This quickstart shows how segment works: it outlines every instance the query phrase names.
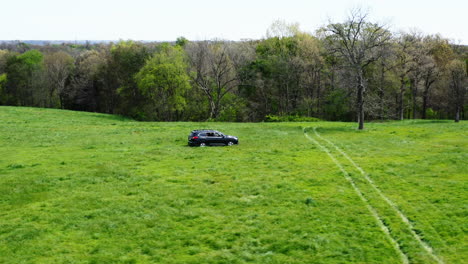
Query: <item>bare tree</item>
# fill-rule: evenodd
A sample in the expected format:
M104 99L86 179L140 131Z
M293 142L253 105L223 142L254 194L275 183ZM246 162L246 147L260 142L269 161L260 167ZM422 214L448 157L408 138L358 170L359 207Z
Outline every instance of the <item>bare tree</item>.
M267 38L273 38L275 37L279 38L292 37L296 35L300 32L298 23L287 23L286 21L282 20L275 20L270 26L267 30L266 35Z
M431 56L426 56L425 58L426 62L422 70L423 86L424 87L422 96L423 102L422 101L421 117L422 119L426 119L426 114L429 98L430 90L435 81L437 80L440 74L439 70L434 60Z
M376 112L376 116L383 120L387 117L388 119L388 110L386 107L388 103L388 98L386 98L390 93L388 92L389 88L393 88L392 82L388 80L388 75L391 75L391 72L394 71L397 66L396 51L396 45L392 45L388 46L382 46L379 52L381 53L379 61L377 63L377 69L374 77L374 81L376 84L377 106Z
M364 129L364 103L365 101L364 94L366 90L366 79L364 75L366 68L372 63L379 59L381 55L378 49L388 44L391 37L390 33L384 26L377 23L372 23L367 21L368 14L358 9L353 11L346 22L342 23L330 23L325 29L326 38L329 50L344 60L354 75L357 95L357 106L359 129Z
M324 61L321 55L321 44L318 39L307 33L297 31L295 37L297 40L297 45L298 53L295 57L299 60L301 73L299 74L300 89L303 96L301 102L306 108L307 116L311 116L313 113L317 115L319 114L320 104L320 95L322 71L324 67ZM315 111L313 111L314 105L317 106ZM314 100L314 93L316 97Z
M65 88L66 81L70 74L73 66L74 59L69 55L63 51L59 51L51 54L47 54L44 59L44 63L46 72L49 82L49 88L48 92L49 100L49 106L54 107L54 98L56 98L54 95L58 96L59 100L59 104L62 109L63 107L63 95Z
M419 88L419 84L422 77L422 70L424 62L425 54L424 48L421 43L419 37L415 44L415 48L413 50L411 66L411 71L409 75L409 81L410 79L409 85L411 93L411 102L412 100L411 107L412 119L416 119L417 105L417 101Z
M396 40L396 64L398 66L394 68L399 79L400 87L396 96L396 101L397 109L396 113L397 119L402 120L404 119L405 106L404 102L406 90L407 90L411 72L415 69L413 61L413 55L417 40L413 34L408 34L404 33Z
M209 118L217 118L221 110L221 101L226 94L233 91L237 86L239 80L236 69L236 64L230 55L229 47L226 43L218 41L201 41L199 42L191 42L187 47L187 52L193 69L195 73L191 80L201 89L208 99L210 107L210 114Z

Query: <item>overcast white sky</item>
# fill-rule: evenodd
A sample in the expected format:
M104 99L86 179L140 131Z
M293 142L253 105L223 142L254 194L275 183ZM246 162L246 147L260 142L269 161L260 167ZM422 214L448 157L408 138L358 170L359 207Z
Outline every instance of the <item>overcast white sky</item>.
M193 0L73 0L0 0L0 40L115 40L122 39L145 40L174 40L180 35L192 40L197 40L217 38L236 40L247 38L256 39L264 37L266 30L274 20L281 19L287 22L298 22L303 30L313 32L319 27L327 23L328 19L338 22L343 21L349 9L358 6L369 8L373 20L390 23L392 30L417 28L423 32L431 34L439 33L457 43L468 44L468 25L467 20L468 0L353 0L327 0L323 1L315 0Z

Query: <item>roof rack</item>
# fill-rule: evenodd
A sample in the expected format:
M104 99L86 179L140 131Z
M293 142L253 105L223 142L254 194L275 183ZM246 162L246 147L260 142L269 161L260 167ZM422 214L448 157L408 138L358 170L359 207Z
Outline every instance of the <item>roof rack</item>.
M199 131L217 131L213 129L194 129L196 130L192 130L192 132Z

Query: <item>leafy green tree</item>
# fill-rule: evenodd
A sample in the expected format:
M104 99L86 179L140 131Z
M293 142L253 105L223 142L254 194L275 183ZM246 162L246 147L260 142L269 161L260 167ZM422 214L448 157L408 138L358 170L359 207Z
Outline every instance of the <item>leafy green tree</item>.
M43 54L37 50L31 50L19 55L14 55L8 58L6 68L6 72L8 77L7 82L7 92L10 98L8 104L24 106L31 106L35 105L34 94L34 89L38 87L38 83L40 80L40 75L43 68Z
M188 66L184 52L180 46L171 47L167 44L160 48L162 49L153 55L136 75L135 78L140 92L148 101L151 107L150 108L149 118L168 121L178 120L186 105L186 100L185 96L187 91L191 88L187 72Z
M450 76L451 100L454 106L455 118L454 117L455 122L459 122L462 113L466 95L468 87L468 78L467 74L466 63L460 60L453 60L448 66Z
M256 73L251 75L258 81L251 81L251 85L255 87L258 92L254 93L249 92L252 105L264 106L257 110L265 115L270 114L286 115L293 114L310 115L317 114L318 110L313 108L319 106L320 88L320 83L323 66L323 60L320 55L321 49L321 45L319 40L311 35L300 31L297 24L287 24L277 20L267 31L268 38L259 42L256 48L256 59L251 63L250 68ZM245 86L246 90L254 90L249 87Z
M189 40L182 36L180 37L178 37L176 41L176 46L179 46L183 48L184 47L189 43Z
M0 105L6 104L8 100L7 99L6 87L7 81L7 76L5 72L8 56L11 53L7 50L0 50Z
M256 83L262 86L256 88L264 91L258 99L266 103L264 114L272 113L281 115L290 114L295 108L299 101L299 88L300 76L302 72L302 67L301 62L298 58L298 44L297 39L291 36L284 37L275 37L269 38L259 43L256 49L257 59L252 66L257 70L257 76L261 78L261 82Z
M422 98L423 100L421 114L422 118L425 119L429 107L437 107L438 102L447 100L439 97L447 97L446 92L441 92L446 85L443 83L450 83L450 76L448 68L451 61L455 59L454 51L448 41L440 36L437 35L433 36L425 36L424 43L427 47L429 51L425 59L428 61L422 71L423 73L423 88Z
M7 50L0 50L0 74L4 73L5 69L8 56L10 52Z
M96 50L84 51L76 58L71 76L69 85L67 85L65 92L65 106L71 109L86 111L95 111L107 113L111 113L115 110L117 98L116 90L113 84L115 85L113 72L110 70L108 62L109 57L108 50L105 49L100 51Z
M126 114L136 118L143 118L140 110L144 100L142 95L138 88L134 77L140 70L144 66L146 61L150 54L146 46L141 43L130 41L121 41L110 48L110 58L109 69L112 73L112 77L116 83L116 87L115 88L120 98L119 108L118 113Z
M6 104L7 100L7 95L5 90L7 81L7 76L4 72L4 74L0 74L0 105Z

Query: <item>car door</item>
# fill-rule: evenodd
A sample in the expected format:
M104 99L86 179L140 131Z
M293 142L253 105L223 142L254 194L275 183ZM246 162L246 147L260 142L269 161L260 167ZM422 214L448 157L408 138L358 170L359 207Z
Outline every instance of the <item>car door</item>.
M211 145L216 144L216 137L215 137L213 132L208 132L207 131L205 140L206 144L210 144Z
M223 144L224 144L224 138L221 133L217 132L214 132L213 135L213 142L218 145Z

